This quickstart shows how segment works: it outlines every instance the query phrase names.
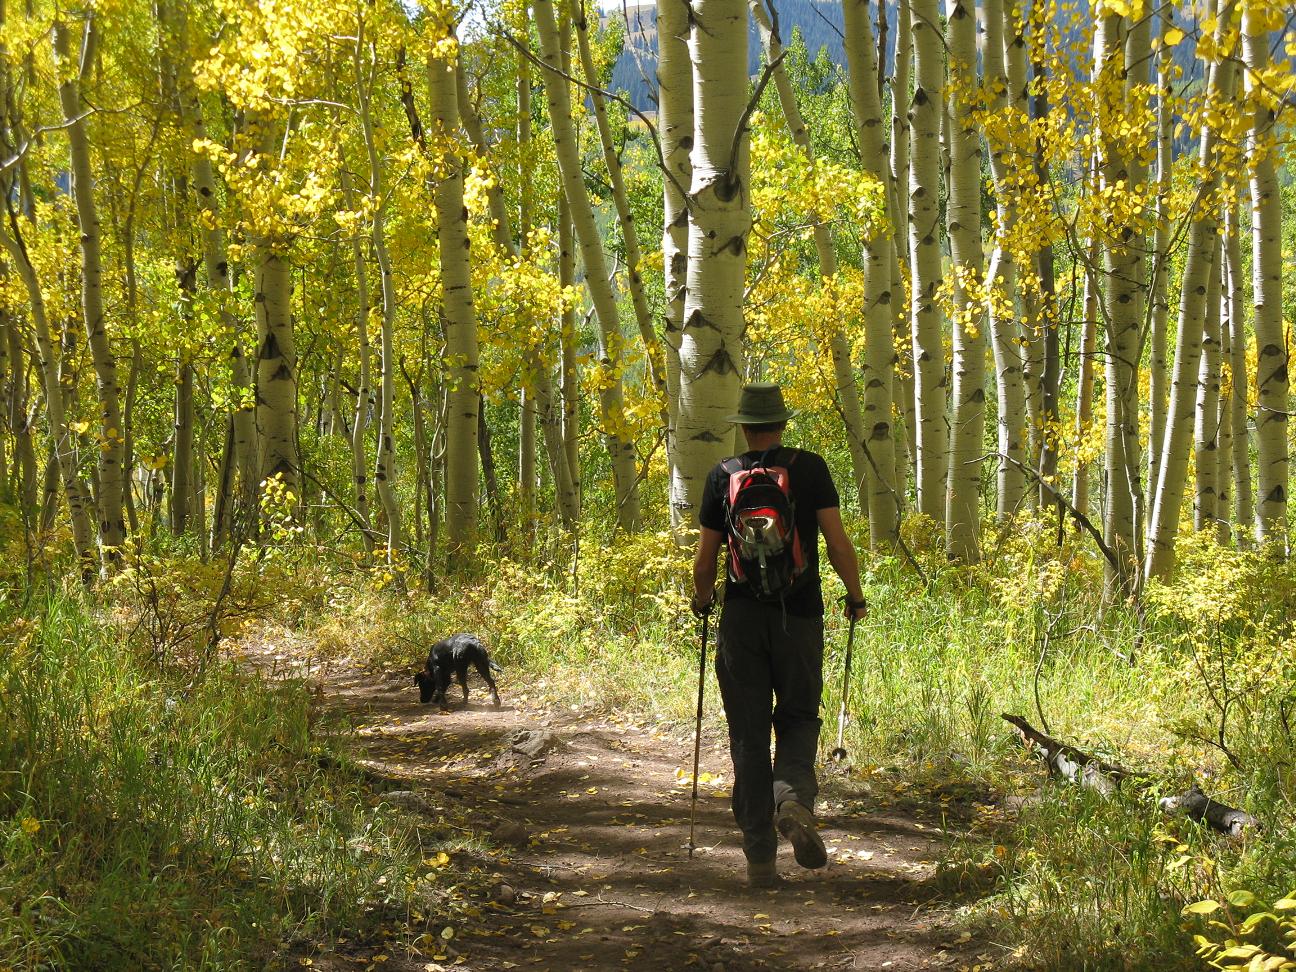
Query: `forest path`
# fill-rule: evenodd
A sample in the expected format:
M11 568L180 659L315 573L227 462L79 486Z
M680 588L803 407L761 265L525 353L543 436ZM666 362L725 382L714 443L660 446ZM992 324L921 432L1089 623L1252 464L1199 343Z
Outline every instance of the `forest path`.
M831 863L819 872L798 868L786 843L779 848L780 885L774 890L750 891L728 798L730 768L725 741L704 736L695 857L687 857L692 735L592 711L542 707L505 673L500 679L503 709L492 709L484 686L471 679L469 706L446 713L420 703L410 675L364 671L346 662L311 659L308 644L289 647L279 638L245 644L246 658L263 671L304 673L316 687L322 707L345 714L357 728L355 755L393 802L429 813L430 833L441 818L448 834L467 829L495 834L496 851L455 850L453 867L478 874L480 917L452 921L456 933L446 947L424 946L420 955L345 946L313 958L314 968L408 970L704 970L708 972L829 969L991 969L990 950L952 928L952 901L933 884L935 865L949 836L942 828L940 807L884 806L841 773L824 771L819 816ZM543 748L534 758L520 748ZM429 924L433 935L447 922Z

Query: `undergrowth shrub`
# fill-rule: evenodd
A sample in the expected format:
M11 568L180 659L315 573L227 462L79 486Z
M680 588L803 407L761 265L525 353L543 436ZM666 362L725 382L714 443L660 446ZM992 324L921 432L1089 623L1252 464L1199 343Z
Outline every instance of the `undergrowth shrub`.
M359 776L334 754L335 735L311 713L306 687L296 680L267 681L220 660L200 670L158 666L151 652L96 618L80 596L51 593L17 617L12 606L0 607L0 933L0 968L142 968L263 966L292 942L342 929L361 936L385 915L406 907L413 887L407 834L396 820L366 807Z

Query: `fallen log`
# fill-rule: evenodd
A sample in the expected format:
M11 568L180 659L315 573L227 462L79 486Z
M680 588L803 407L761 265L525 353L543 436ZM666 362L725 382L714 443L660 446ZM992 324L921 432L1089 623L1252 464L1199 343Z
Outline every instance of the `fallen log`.
M1127 781L1141 790L1147 789L1153 781L1149 776L1097 758L1035 729L1021 716L1003 713L1002 718L1016 729L1023 742L1046 766L1052 775L1108 796ZM1196 784L1184 794L1158 799L1158 806L1165 813L1182 813L1223 833L1236 837L1248 830L1260 828L1259 822L1253 815L1212 800Z

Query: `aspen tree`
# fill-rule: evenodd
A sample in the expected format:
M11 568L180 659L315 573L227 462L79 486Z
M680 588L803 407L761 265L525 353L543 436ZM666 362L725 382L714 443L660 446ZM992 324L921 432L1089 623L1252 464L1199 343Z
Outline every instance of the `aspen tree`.
M1025 493L1025 477L1022 469L1027 461L1026 442L1027 413L1021 338L1014 306L1017 283L1015 256L1007 241L1017 219L1017 209L1009 183L1009 147L996 138L990 146L990 167L995 188L996 230L987 276L988 292L987 309L996 380L997 412L997 448L1002 457L997 464L996 513L1001 523L1020 509ZM985 82L991 113L1010 115L1007 96L1008 86L1004 57L1006 13L1003 0L983 0L985 43L983 49ZM1013 128L1021 119L1012 113Z
M36 354L45 394L46 423L50 441L50 456L64 487L75 549L84 575L92 575L95 561L95 535L92 498L78 471L74 436L68 424L65 388L61 380L61 370L48 320L45 298L24 237L23 224L29 222L15 211L11 184L0 175L0 192L4 206L3 223L0 227L0 244L9 255L28 297L28 310L34 333Z
M861 509L868 510L870 505L870 469L865 454L864 439L866 432L850 345L840 327L835 327L830 337L830 348L838 397L852 465L852 477L858 493ZM763 4L765 0L749 0L750 9L766 48L766 63L773 66L772 78L783 115L793 141L809 163L814 164L814 151L810 141L810 134L799 107L792 83L782 60L784 49ZM835 244L831 230L819 213L812 213L812 234L818 261L818 272L821 279L833 279L838 271ZM876 156L862 150L862 155L871 162L877 176L878 160L882 157L880 145ZM889 438L889 400L883 424ZM889 320L885 344L889 350L891 342ZM866 307L872 307L877 299L866 297ZM871 32L859 42L870 43ZM867 10L862 25L868 27ZM882 182L886 177L885 169L881 168ZM883 282L884 289L889 288L888 280ZM876 118L880 121L880 102ZM886 314L884 304L878 312ZM871 69L865 77L873 78ZM854 1L847 0L846 8Z
M565 305L560 317L561 427L564 453L578 508L581 500L582 469L579 454L580 415L577 346L576 308L570 305ZM564 288L575 287L575 237L569 206L561 189L558 193L557 208L559 248L558 268L560 286Z
M941 179L940 136L944 97L944 64L942 40L938 32L940 14L937 0L910 0L914 46L914 87L909 116L912 135L909 209L912 319L916 440L917 511L943 523L945 478L948 462L948 438L946 424L946 375L942 337L943 322L936 296L941 279L940 226L940 187Z
M1197 383L1210 278L1219 235L1219 210L1210 201L1191 217L1179 312L1179 324L1161 464L1149 532L1144 579L1163 578L1173 569L1174 545L1186 483L1188 453L1194 428L1193 415L1197 398ZM1199 152L1201 199L1215 200L1219 176L1217 155L1219 134L1209 121L1202 128ZM1206 91L1208 105L1232 98L1236 71L1232 62L1226 58L1212 65ZM1219 33L1222 37L1228 29L1222 22Z
M680 347L680 398L671 501L695 525L706 475L718 460L732 453L735 432L724 418L735 408L745 357L742 341L745 325L743 307L748 236L751 225L749 202L749 134L745 126L748 57L747 8L745 0L700 0L693 4L688 41L693 75L694 126L686 296Z
M1107 543L1116 555L1117 566L1107 565L1107 587L1110 594L1131 595L1137 586L1138 535L1136 521L1141 502L1141 469L1138 457L1137 420L1137 367L1141 298L1129 262L1140 258L1135 223L1141 216L1135 199L1132 215L1123 220L1103 222L1094 228L1100 240L1101 269L1105 283L1103 319L1106 325L1106 448L1107 506L1104 531ZM1095 47L1094 87L1098 122L1099 184L1104 193L1133 194L1122 134L1128 124L1125 93L1126 19L1109 5L1100 8ZM1032 352L1027 353L1028 404L1034 397L1037 377L1030 374Z
M1077 367L1075 435L1078 443L1082 443L1089 432L1093 417L1094 381L1100 295L1097 273L1084 273L1083 298L1083 318ZM1089 515L1090 464L1081 458L1077 460L1072 489L1072 506L1081 513ZM1091 267L1097 262L1097 243L1089 242L1087 261Z
M1146 481L1151 489L1158 483L1161 452L1159 446L1164 437L1168 392L1168 350L1167 327L1170 307L1168 291L1170 270L1171 216L1169 210L1170 201L1174 123L1172 102L1174 73L1172 51L1173 7L1170 3L1160 7L1160 42L1157 54L1156 212L1151 267L1149 337L1149 427ZM1152 504L1148 503L1145 513L1150 518Z
M366 554L372 554L374 543L370 514L367 445L369 419L374 404L372 391L371 346L369 335L369 323L371 312L368 277L368 263L364 238L358 232L350 235L356 298L356 334L357 378L355 411L350 434L350 443L354 511L360 530L362 543ZM347 163L344 156L339 164L339 178L344 204L348 211L355 211L354 192ZM339 154L343 146L339 141Z
M893 402L892 397L895 368L892 264L894 259L894 244L880 229L875 229L865 242L865 346L863 436L868 451L870 539L872 546L884 549L895 546L899 535L900 495L894 476ZM843 9L852 111L864 169L883 186L889 183L887 150L883 140L884 123L881 100L874 79L877 68L869 23L867 0L845 0ZM885 210L882 225L890 226L891 192L883 195Z
M555 490L555 500L561 521L568 530L576 529L579 512L578 498L562 433L562 403L556 400L550 363L538 351L529 358L534 370L526 401L527 409L540 424ZM514 243L514 237L500 180L496 179L488 190L488 201L493 218L496 244L513 259L526 259L531 255L525 248L530 232L530 177L523 179L520 194L518 245ZM482 125L471 102L463 69L459 73L459 100L462 123L479 154L484 157L490 153ZM529 69L524 76L526 95L520 98L519 118L527 117L525 128L519 121L521 167L530 172L526 145L529 141L530 79ZM529 461L534 478L534 444ZM525 57L519 57L520 64L529 65ZM524 509L528 508L526 498L522 496ZM570 313L564 304L564 318ZM534 502L534 483L530 501ZM527 463L520 464L524 472Z
M446 413L445 480L445 528L452 570L460 566L471 553L477 534L478 492L479 369L477 328L470 269L470 244L464 200L464 173L467 163L459 149L459 121L458 88L456 79L458 48L448 27L428 55L427 66L430 111L435 144L444 159L435 190L442 296L442 310L446 347L448 396Z
M623 362L619 311L607 269L603 246L584 181L574 127L572 121L570 93L562 73L560 41L553 0L536 0L533 7L540 44L540 57L548 69L542 72L562 187L569 208L585 271L585 279L599 324L601 377L599 393L605 444L611 460L618 524L626 530L639 528L639 498L634 445L625 424L622 370Z
M904 291L909 233L908 203L909 199L910 139L908 118L912 55L911 14L909 0L898 0L896 12L896 32L891 90L892 100L892 134L889 150L891 185L891 224L893 229L891 252L892 310L897 354L892 381L892 391L895 413L903 427L902 435L895 437L893 482L898 493L903 497L916 450L915 431L912 319L905 306Z
M689 214L685 192L692 179L690 151L694 135L693 88L687 40L689 7L685 0L656 0L658 122L666 171L663 180L663 229L662 246L664 305L662 324L665 380L668 415L668 462L673 481L677 447L676 436L680 390L680 345L684 320L689 224ZM689 512L671 503L672 524L677 528L686 523Z
M371 100L376 64L371 64L367 78L364 60L376 61L376 50L365 40L365 19L361 14L358 18L353 63L359 115L369 166L369 199L371 243L380 274L381 314L379 420L379 437L375 458L374 476L375 484L387 523L387 560L391 562L402 543L401 513L395 495L394 400L395 364L394 333L396 310L396 294L385 229L386 191L384 187L382 161L379 155L375 136Z
M1221 316L1220 309L1222 260L1220 237L1215 234L1205 296L1203 325L1194 416L1194 457L1195 491L1193 510L1194 530L1201 531L1214 529L1217 519L1219 484L1218 421Z
M972 102L977 90L976 7L967 0L949 0L946 43L949 53L950 183L947 219L952 261L954 382L949 455L946 520L947 552L952 559L973 563L979 558L978 541L980 521L980 465L976 461L981 455L985 421L985 370L986 342L979 297L983 281L983 252L981 242L980 174L982 156L980 134L973 119Z
M100 417L97 471L98 538L109 560L115 560L127 534L124 513L124 439L117 366L107 332L102 290L103 284L100 224L95 202L83 85L97 58L99 28L93 11L85 12L80 48L73 53L70 29L61 19L54 24L56 63L64 76L59 86L59 96L68 135L72 189L80 238L82 310L95 373Z
M1277 556L1286 556L1289 473L1288 421L1291 406L1288 374L1290 351L1284 332L1282 302L1281 202L1275 164L1275 128L1278 106L1273 92L1257 82L1269 67L1267 12L1260 3L1244 3L1243 8L1243 53L1252 121L1247 144L1253 248L1253 295L1257 366L1256 379L1257 401L1256 424L1257 472L1256 537Z
M614 143L611 125L608 119L605 99L600 90L589 90L588 95L593 112L614 206L621 231L626 261L627 283L634 315L645 351L650 379L660 393L665 394L662 351L653 328L652 316L641 271L643 259L619 157ZM570 6L570 18L574 26L579 58L586 83L597 88L598 79L590 44L585 0L566 0Z
M525 382L520 390L518 496L524 535L529 545L534 535L537 512L536 503L536 436L538 415L536 385L550 380L548 368L541 355L533 353L530 359L536 373L530 386ZM515 134L518 148L518 248L522 257L530 256L529 238L532 226L531 209L532 188L531 141L531 86L530 61L519 52L517 56L516 101L517 117ZM559 507L563 509L565 489L555 484ZM552 413L552 387L546 395L546 413ZM520 19L525 28L526 12L523 6ZM461 113L463 113L463 87L461 87ZM545 414L546 422L554 417L550 414ZM568 475L566 491L570 489L570 479ZM498 193L498 185L491 190ZM557 471L551 462L551 471Z
M1246 546L1254 535L1253 530L1255 508L1251 467L1248 409L1250 383L1247 362L1247 341L1245 303L1245 280L1237 204L1231 204L1226 213L1226 263L1229 276L1228 315L1230 347L1228 358L1230 392L1228 400L1231 431L1231 468L1221 467L1221 476L1233 476L1234 521L1237 525L1236 539L1240 546Z
M1216 534L1220 543L1226 543L1231 539L1234 502L1234 486L1233 453L1235 445L1234 422L1235 388L1232 368L1234 321L1242 312L1244 297L1239 272L1241 250L1238 228L1238 210L1235 198L1225 204L1220 276L1221 291L1219 303L1220 385L1216 411L1217 453ZM1241 440L1245 443L1245 409Z

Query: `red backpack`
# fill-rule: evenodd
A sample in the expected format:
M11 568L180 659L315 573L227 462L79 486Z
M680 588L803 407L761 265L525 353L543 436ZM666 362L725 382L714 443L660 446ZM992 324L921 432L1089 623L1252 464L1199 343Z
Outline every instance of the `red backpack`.
M758 600L781 601L796 585L805 572L807 564L795 523L795 504L789 486L789 469L798 456L797 450L785 450L785 465L771 465L772 449L749 467L745 467L741 456L726 460L721 468L728 476L726 499L727 544L729 549L728 572L730 582L746 584Z

